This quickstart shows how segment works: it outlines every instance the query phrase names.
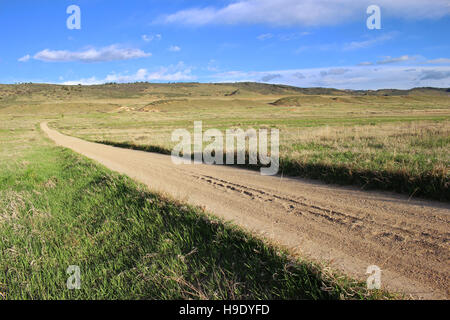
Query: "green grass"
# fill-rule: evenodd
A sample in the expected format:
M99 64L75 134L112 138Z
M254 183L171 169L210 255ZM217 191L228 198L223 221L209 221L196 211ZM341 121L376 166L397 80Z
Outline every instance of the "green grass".
M279 128L280 134L281 174L306 177L343 185L355 185L365 189L378 189L396 191L414 197L421 197L445 201L450 201L450 108L449 89L421 88L410 90L349 91L319 88L301 88L253 83L205 84L192 83L164 84L137 83L133 84L111 84L95 86L65 86L38 84L0 85L0 113L14 118L22 115L52 118L54 127L64 133L92 141L102 142L119 146L155 152L170 153L175 144L171 139L171 131L180 128L192 130L194 121L203 121L204 130L212 128L224 131L229 128L255 129Z
M412 196L448 201L450 196L450 125L450 111L449 89L418 88L413 90L347 91L318 88L299 88L251 83L223 84L155 84L137 83L133 84L64 87L60 86L36 85L6 86L3 90L6 101L0 101L0 113L13 114L46 114L54 119L53 126L63 133L88 140L148 151L167 153L176 145L171 140L171 131L181 128L192 130L194 121L202 121L204 130L212 128L224 131L229 128L256 129L278 128L280 132L281 174L313 178L332 183L356 185L365 189L378 189L395 191ZM13 94L20 90L21 95Z
M450 131L447 123L433 122L421 122L391 126L385 124L382 130L377 126L355 127L338 127L325 134L318 132L303 136L299 135L293 139L285 138L288 142L282 142L281 149L280 168L279 172L285 175L306 177L343 185L356 185L368 189L388 190L406 194L410 196L422 197L444 201L450 201L450 161L449 157L450 139ZM118 142L111 140L97 140L87 138L92 141L119 147L167 154L171 153L170 144L166 142L161 145L148 145L139 143L138 138L133 142ZM249 168L260 169L259 165L254 166L244 165Z
M0 298L13 299L332 299L351 298L358 299L387 298L391 296L378 291L366 292L364 284L333 274L310 262L291 258L282 249L269 245L236 227L217 219L203 211L150 192L143 186L122 175L116 174L66 149L54 146L39 131L34 120L1 123L5 129L0 135L3 142L0 151L0 284ZM78 265L81 270L81 290L68 290L65 285L68 278L66 271L69 265ZM22 127L19 133L10 130L14 127ZM16 141L9 140L12 135ZM21 148L16 147L19 140Z
M336 274L318 264L292 258L283 250L200 210L148 191L144 186L69 151L55 146L40 133L37 123L43 120L51 121L59 131L86 139L149 151L167 153L173 148L169 133L178 128L192 129L193 121L203 120L204 128L279 128L281 135L281 173L320 179L331 182L392 190L448 201L450 154L448 89L421 88L408 91L393 90L348 92L331 89L312 88L308 89L250 83L228 84L158 84L138 83L95 86L61 86L38 84L0 85L0 299L353 299L393 298L384 292L366 292L364 284ZM81 266L82 290L67 290L68 265Z

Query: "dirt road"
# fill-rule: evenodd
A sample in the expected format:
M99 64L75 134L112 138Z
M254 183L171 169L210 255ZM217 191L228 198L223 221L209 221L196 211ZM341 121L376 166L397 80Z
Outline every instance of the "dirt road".
M354 188L328 185L303 179L296 179L277 176L272 177L262 176L258 172L223 166L193 165L173 165L170 156L118 148L89 142L76 138L63 135L49 128L45 122L40 127L57 144L71 149L101 163L107 167L144 183L152 190L165 193L191 204L203 206L211 212L273 242L288 248L292 253L318 261L327 261L333 269L340 270L351 276L365 281L367 267L374 264L382 269L381 281L384 288L394 291L400 291L416 298L449 298L449 274L450 205L438 202L411 200L403 196L385 192L367 192Z

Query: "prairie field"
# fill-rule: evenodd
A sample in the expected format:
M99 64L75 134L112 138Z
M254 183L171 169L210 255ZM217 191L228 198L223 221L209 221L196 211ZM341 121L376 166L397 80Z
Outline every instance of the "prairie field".
M217 218L200 208L185 205L165 195L150 192L147 188L125 176L117 174L67 149L55 146L39 128L39 122L50 118L44 116L0 115L0 301L4 299L228 299L368 299L390 298L394 296L378 290L367 291L363 283L331 271L324 266L304 260L294 259L283 249L263 242L247 232ZM81 290L66 290L67 269L72 264L81 268L83 285Z
M171 141L171 131L181 128L193 131L194 121L202 121L204 130L215 128L223 131L234 128L249 129L276 128L280 130L280 174L312 178L332 183L354 185L367 189L380 189L391 190L415 196L449 201L450 133L450 100L445 90L427 89L417 89L405 92L392 90L376 92L352 92L324 89L303 89L281 86L249 84L201 84L154 85L138 84L129 87L112 84L93 88L64 87L30 94L15 101L11 106L3 109L5 113L13 112L12 108L28 113L58 114L50 124L64 133L92 141L151 151L169 153L176 143ZM56 97L40 103L41 95Z
M174 145L170 136L174 129L182 128L193 131L193 121L203 121L203 129L256 128L279 128L280 134L281 174L312 178L334 183L397 191L413 197L425 197L449 201L450 153L450 102L448 90L424 89L397 91L350 92L326 89L308 89L248 83L228 84L137 84L90 86L67 86L24 84L0 86L0 298L23 299L291 299L392 298L384 292L366 290L363 284L308 261L291 258L287 252L215 217L199 208L188 206L164 195L149 192L144 186L68 150L54 145L39 128L39 122L48 121L50 126L66 134L88 140L131 148L168 153ZM66 268L74 262L80 262L90 289L65 291Z
M249 83L227 84L154 84L138 83L132 84L93 86L67 86L23 85L15 87L7 86L0 87L0 112L6 115L23 114L48 115L53 121L49 124L64 133L88 140L147 150L169 153L175 144L171 139L172 130L183 128L193 132L194 121L202 121L204 130L215 128L223 131L234 128L248 129L275 128L280 129L280 174L318 179L331 183L357 185L366 189L370 188L392 190L413 196L426 197L441 200L449 200L450 134L450 104L449 93L444 90L425 88L406 91L392 90L352 92L329 89L303 89L292 87Z
M450 32L450 0L385 1L380 5L363 1L309 0L129 1L0 1L0 27L4 44L0 53L0 305L5 300L138 300L145 309L159 310L169 318L282 318L310 306L312 312L336 314L338 305L333 301L331 308L317 308L317 300L450 300L450 45L442 35Z

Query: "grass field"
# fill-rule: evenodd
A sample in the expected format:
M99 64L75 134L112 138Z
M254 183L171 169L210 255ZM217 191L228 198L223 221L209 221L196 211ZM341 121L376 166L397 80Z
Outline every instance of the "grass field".
M0 297L10 299L287 299L391 298L383 292L366 292L363 284L335 274L323 266L290 258L287 253L211 216L198 208L192 208L161 195L151 193L142 186L125 177L114 173L50 142L39 129L39 122L45 120L63 132L86 139L163 152L169 151L174 145L170 140L172 130L179 128L192 130L194 121L202 120L204 128L279 128L281 136L281 173L316 178L330 182L399 191L410 195L449 200L450 102L447 90L419 89L405 92L392 90L368 92L351 92L317 88L307 89L255 84L138 84L100 86L0 85ZM82 272L82 290L66 290L67 270L68 265L79 265Z
M71 99L58 97L55 101L36 106L25 102L31 99L37 100L41 95L35 94L21 102L15 100L15 108L27 113L37 109L49 113L59 113L59 118L52 124L64 133L94 141L152 151L169 153L174 144L171 140L171 133L174 129L183 128L192 131L194 121L203 121L204 130L216 128L224 131L229 128L280 128L281 174L308 177L333 183L358 185L362 188L392 190L412 196L424 197L446 201L450 200L450 100L445 90L420 89L404 92L389 90L374 92L350 92L326 89L303 89L252 84L226 85L199 85L195 84L150 86L138 83L132 90L118 85L103 86L105 92L111 92L110 99L96 93L94 89L71 87L69 93L81 91L80 97ZM12 112L11 107L4 112Z
M54 146L38 128L39 118L24 116L0 116L0 299L311 299L331 299L352 298L356 299L389 298L386 294L377 291L367 292L363 284L338 276L315 264L290 258L283 250L266 244L247 233L216 219L200 209L187 206L160 195L150 193L142 186L123 176L114 173L66 149ZM65 285L68 278L66 270L70 264L81 268L81 290L68 290Z

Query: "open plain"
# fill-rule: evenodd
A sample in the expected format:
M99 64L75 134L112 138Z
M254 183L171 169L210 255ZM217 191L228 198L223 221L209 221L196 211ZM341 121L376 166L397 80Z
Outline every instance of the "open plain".
M87 278L92 287L77 293L78 297L108 298L121 287L125 297L265 298L374 298L391 297L383 292L364 289L367 266L374 265L381 267L383 289L415 298L449 298L449 232L450 102L448 89L419 88L411 90L351 91L300 88L252 83L222 84L160 84L136 83L95 86L0 85L1 150L0 201L4 204L0 213L0 292L9 297L69 298L60 287L65 275L63 265L77 259L89 272ZM193 121L201 121L206 129L251 128L276 128L280 130L280 175L262 178L257 171L227 166L185 165L176 167L167 155L175 144L170 140L173 129L192 129ZM215 228L203 239L195 238L204 231L183 226L183 210L190 210L189 219L207 221L206 226L219 224L232 239L216 243ZM60 147L68 148L146 185L135 187L132 182L116 176ZM100 262L110 283L101 283L102 276L93 266ZM233 232L238 232L240 258L229 248L237 245ZM149 283L158 283L158 290L148 291ZM125 292L131 282L136 292ZM87 171L78 172L77 166L87 166ZM244 231L231 231L236 225ZM265 266L256 272L255 265ZM208 269L218 264L218 270Z

